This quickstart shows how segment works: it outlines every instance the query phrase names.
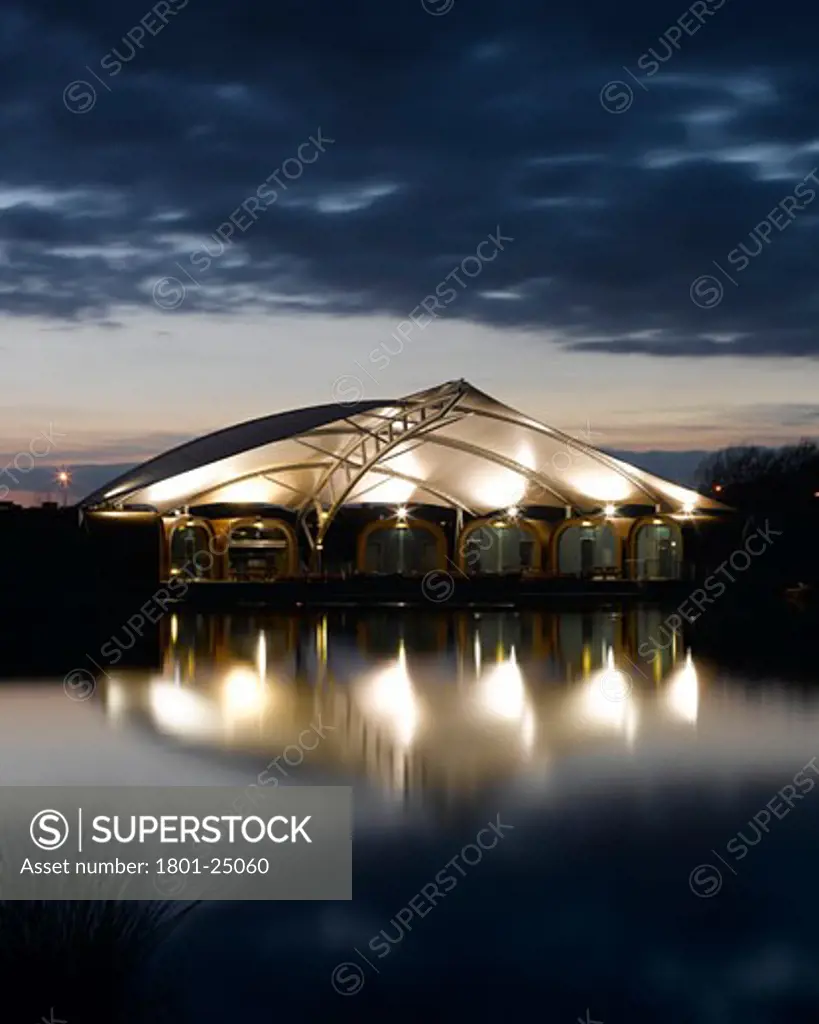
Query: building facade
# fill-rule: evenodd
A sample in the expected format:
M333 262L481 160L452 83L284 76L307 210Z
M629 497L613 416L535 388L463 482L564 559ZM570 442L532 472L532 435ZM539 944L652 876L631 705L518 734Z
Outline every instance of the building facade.
M701 525L728 511L716 501L645 472L512 409L461 380L396 400L310 407L239 424L195 440L148 461L88 497L80 505L91 525L140 526L158 531L158 578L169 580L179 574L204 582L270 582L307 576L422 576L435 570L456 571L466 576L510 576L648 580L679 579L687 573L689 544Z

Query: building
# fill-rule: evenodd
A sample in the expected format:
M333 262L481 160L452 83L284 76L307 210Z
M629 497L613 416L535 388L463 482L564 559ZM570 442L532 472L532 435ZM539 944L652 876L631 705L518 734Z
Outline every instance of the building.
M700 524L719 517L724 505L643 471L510 408L461 380L395 400L323 405L273 415L220 430L150 459L81 502L84 518L100 532L119 538L123 527L156 533L158 578L168 580L182 572L201 581L266 582L312 575L422 576L434 570L456 570L466 576L520 575L530 578L561 577L644 580L678 579L685 574L688 541Z

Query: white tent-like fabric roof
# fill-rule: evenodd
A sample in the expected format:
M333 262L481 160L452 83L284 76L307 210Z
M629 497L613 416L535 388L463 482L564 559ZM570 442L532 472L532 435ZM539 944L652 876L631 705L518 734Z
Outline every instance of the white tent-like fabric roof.
M221 503L266 503L303 511L313 508L329 521L341 506L362 503L396 504L423 503L456 508L478 516L514 506L567 506L589 515L607 505L651 505L672 513L721 510L724 506L697 493L636 468L514 410L461 380L396 400L359 402L355 406L321 405L253 420L196 439L146 462L85 498L84 508L148 505L163 513L188 506Z

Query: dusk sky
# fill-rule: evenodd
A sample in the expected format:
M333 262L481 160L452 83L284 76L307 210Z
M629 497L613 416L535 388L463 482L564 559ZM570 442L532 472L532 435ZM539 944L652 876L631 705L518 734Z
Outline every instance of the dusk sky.
M6 0L0 10L3 152L0 168L0 294L5 387L0 415L5 465L43 430L62 435L11 496L48 489L45 463L74 468L80 492L171 445L240 420L352 396L386 399L460 377L533 416L610 450L688 452L744 443L775 445L819 434L819 338L815 329L819 285L819 84L812 16L805 2L669 1L545 5L541 0L276 0L169 0L153 4Z

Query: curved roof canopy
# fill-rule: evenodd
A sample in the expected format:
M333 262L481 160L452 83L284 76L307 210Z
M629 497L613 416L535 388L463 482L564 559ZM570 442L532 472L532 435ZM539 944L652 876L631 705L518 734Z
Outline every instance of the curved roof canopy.
M87 497L81 506L113 508L136 504L151 505L162 513L192 505L223 503L268 503L302 511L321 511L328 524L342 505L369 503L389 504L424 503L458 508L478 516L513 506L569 506L581 513L591 513L606 505L654 505L673 513L725 509L720 503L636 468L514 410L461 380L395 400L360 402L350 408L335 404L311 407L253 420L202 437L145 462Z

